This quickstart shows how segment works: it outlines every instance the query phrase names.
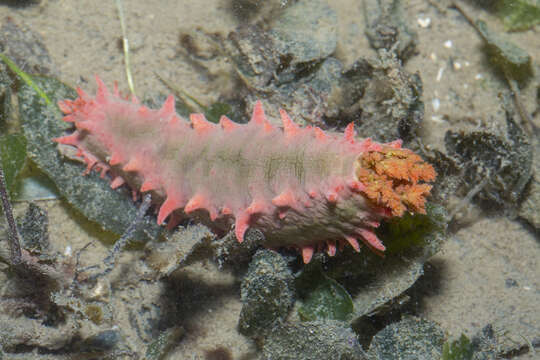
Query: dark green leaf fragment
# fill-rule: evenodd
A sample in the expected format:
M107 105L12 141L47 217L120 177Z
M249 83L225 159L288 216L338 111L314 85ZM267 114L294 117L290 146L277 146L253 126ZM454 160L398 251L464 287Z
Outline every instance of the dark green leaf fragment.
M473 358L474 352L473 346L469 339L462 333L459 339L451 342L446 342L443 346L443 351L442 355L441 360L469 360Z
M225 115L230 117L230 114L232 109L230 105L225 103L215 102L217 103L214 103L209 107L205 109L205 115L208 121L212 122L213 123L218 123L222 115Z
M325 320L340 320L344 321L349 319L353 311L353 303L351 297L345 288L333 279L327 276L319 269L305 277L305 281L309 281L316 286L309 290L303 303L298 310L298 314L303 321Z
M9 193L13 192L16 183L16 179L25 165L26 155L26 140L22 134L8 134L0 136L0 152L1 164L5 174L6 183Z

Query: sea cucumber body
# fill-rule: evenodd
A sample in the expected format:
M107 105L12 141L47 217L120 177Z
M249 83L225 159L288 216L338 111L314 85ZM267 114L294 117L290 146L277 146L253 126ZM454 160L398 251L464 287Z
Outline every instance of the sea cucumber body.
M348 243L358 250L358 238L375 250L383 251L384 247L372 232L382 218L397 215L392 204L384 198L384 192L378 188L373 191L372 175L361 172L372 165L382 164L381 160L369 161L367 166L360 164L364 154L389 154L393 151L404 152L410 165L412 152L400 148L400 142L383 145L368 140L355 141L352 123L344 134L330 133L313 127L300 128L280 109L284 129L276 128L267 121L260 102L256 103L251 121L243 126L223 117L218 125L210 123L200 114L191 114L189 122L179 117L174 110L174 100L171 95L160 110L152 110L120 96L117 90L111 93L98 77L98 92L94 98L79 90L79 99L60 102L59 106L66 115L64 120L75 123L76 130L72 134L54 140L60 143L76 146L88 166L87 172L94 168L111 175L113 188L126 183L133 189L152 192L154 202L160 205L157 222L162 223L171 215L168 223L173 223L187 214L198 218L215 228L226 229L234 223L236 236L241 242L248 227L258 228L265 235L265 245L270 247L293 246L302 250L304 261L308 263L315 249L324 247L331 256L336 252L336 243ZM427 173L423 161L415 158L413 163L424 166L421 174L406 169L401 184L392 184L393 188L408 183L421 187L420 199L415 209L422 212L424 197L429 191L429 185L417 183L422 180L430 180L436 175ZM378 170L373 167L372 173L376 175ZM402 205L409 209L406 200Z

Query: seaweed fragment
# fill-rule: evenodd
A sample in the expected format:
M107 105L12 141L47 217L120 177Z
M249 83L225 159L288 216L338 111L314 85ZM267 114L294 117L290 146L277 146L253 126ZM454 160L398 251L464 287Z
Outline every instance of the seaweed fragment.
M484 184L469 196L487 210L506 210L513 211L518 204L525 187L531 176L532 158L532 148L526 136L518 125L514 121L511 114L507 112L507 133L502 135L479 131L468 133L448 131L445 136L445 143L448 154L456 160L461 169L462 183L468 192L474 185ZM454 213L458 210L454 209Z
M530 55L524 50L513 43L490 31L485 22L478 20L475 23L478 30L485 42L485 50L490 62L500 69L506 76L519 82L523 83L530 79L533 73L531 59Z
M460 334L462 335L456 340L452 341L447 341L443 346L443 350L441 360L471 360L474 354L474 350L472 344L468 338L464 334Z
M531 342L524 338L526 344L519 342L512 341L508 342L507 335L502 331L496 331L492 325L488 324L480 330L470 339L463 334L457 339L450 341L449 339L443 346L443 352L440 360L483 360L511 358L530 352L535 352L534 348L538 347L538 343Z
M495 6L495 12L503 21L506 31L524 31L540 23L540 1L536 0L497 0Z

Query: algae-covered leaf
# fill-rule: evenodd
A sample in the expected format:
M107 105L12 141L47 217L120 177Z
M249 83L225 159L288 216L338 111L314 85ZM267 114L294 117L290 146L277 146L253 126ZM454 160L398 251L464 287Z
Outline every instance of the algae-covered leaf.
M441 358L443 344L444 342L444 332L439 325L434 322L429 320L406 315L398 322L390 324L376 334L373 338L370 345L367 358L371 360L409 360L428 359L433 360Z
M12 192L14 189L15 182L18 175L19 175L25 164L26 156L26 141L23 135L19 134L8 134L0 136L0 158L3 170L4 170L5 178L8 191Z
M469 339L463 333L459 339L451 342L446 342L443 346L443 351L442 355L441 360L470 360L473 358L474 352L473 346Z
M317 360L367 360L365 353L357 340L357 336L350 327L345 322L334 320L319 320L310 322L288 322L276 324L264 339L261 359L267 360L272 359Z
M333 279L327 276L319 269L316 273L309 276L309 281L317 285L313 289L309 290L307 295L303 303L298 310L298 314L303 321L325 320L348 320L353 311L353 303L351 297L345 288Z
M237 328L240 333L248 337L257 338L268 332L274 324L282 322L287 318L290 309L294 302L293 276L284 258L276 252L267 249L257 251L253 257L248 270L241 284L241 300L243 305L240 314Z
M485 22L477 20L475 24L485 42L485 48L489 61L500 69L504 74L512 79L523 82L531 78L533 74L530 55L527 52L510 41L503 38L499 35L489 30Z
M59 191L67 200L70 204L90 220L98 224L104 229L117 234L122 234L135 217L137 210L127 191L114 191L110 188L109 180L100 178L99 173L93 172L86 176L82 176L85 167L80 163L69 159L61 155L52 139L63 135L64 131L72 126L62 120L62 116L56 105L49 105L44 98L30 84L23 84L18 93L19 110L22 121L22 125L27 142L27 152L30 159L53 180ZM72 99L76 97L76 91L55 79L43 77L32 77L32 83L40 89L50 100L51 104L56 104L59 100L68 98ZM134 238L138 240L153 238L158 234L159 228L151 217L146 217L140 231L135 234Z
M502 20L507 31L521 31L526 30L540 23L540 0L499 0L497 6L497 11L498 15Z

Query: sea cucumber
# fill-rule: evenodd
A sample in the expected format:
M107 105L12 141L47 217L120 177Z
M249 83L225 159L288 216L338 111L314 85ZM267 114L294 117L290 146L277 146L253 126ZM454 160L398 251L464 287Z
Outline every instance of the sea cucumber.
M343 133L326 132L317 127L296 125L284 110L280 109L282 128L275 127L266 118L260 100L255 103L251 120L246 124L238 124L222 115L219 124L209 123L202 114L191 114L188 122L175 112L175 99L170 95L159 110L148 109L134 97L130 100L120 95L116 86L111 94L100 78L96 77L98 88L95 98L77 88L78 99L58 102L65 121L74 123L75 129L72 133L53 140L59 143L74 146L87 165L86 171L97 170L110 175L112 189L126 184L138 192L151 192L153 204L159 207L157 218L159 225L167 221L172 227L186 216L195 217L217 231L226 231L233 226L238 241L242 242L248 227L258 228L264 235L266 247L294 247L300 250L305 264L310 261L314 251L325 251L332 257L338 247L348 243L359 252L361 239L372 251L380 253L386 249L374 232L382 219L402 215L405 211L424 213L425 200L436 174L432 166L410 150L401 147L401 140L380 144L369 139L357 140L352 122Z

